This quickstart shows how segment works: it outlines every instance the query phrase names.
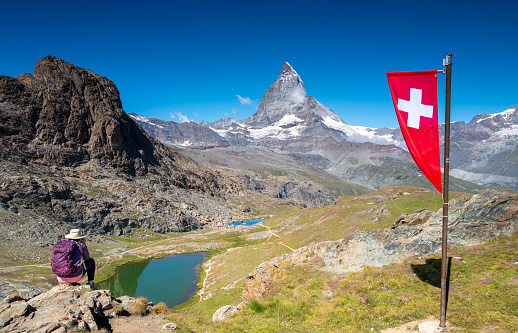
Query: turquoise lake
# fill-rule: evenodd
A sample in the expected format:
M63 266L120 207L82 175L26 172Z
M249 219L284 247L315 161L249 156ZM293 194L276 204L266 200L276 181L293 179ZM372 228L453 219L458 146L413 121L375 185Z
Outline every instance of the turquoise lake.
M119 268L115 276L106 281L99 283L96 287L99 289L110 289L116 298L125 295L135 297L144 296L150 301L156 304L163 302L170 307L186 302L196 293L199 276L199 269L201 264L205 259L205 252L198 253L174 255L159 259L154 259L144 262L126 265Z
M266 221L266 220L262 219L264 220L252 220L240 222L231 223L230 225L239 226L249 226L258 223Z

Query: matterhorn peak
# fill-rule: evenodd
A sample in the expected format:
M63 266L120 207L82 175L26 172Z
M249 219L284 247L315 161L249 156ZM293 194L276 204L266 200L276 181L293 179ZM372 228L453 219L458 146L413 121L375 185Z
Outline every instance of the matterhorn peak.
M281 73L278 78L278 81L284 82L288 81L289 82L293 82L298 85L302 86L304 89L304 84L302 80L298 74L288 62L285 62L282 67L281 69Z
M298 75L296 71L293 68L288 62L285 62L282 67L281 70L281 75L289 75L293 74Z

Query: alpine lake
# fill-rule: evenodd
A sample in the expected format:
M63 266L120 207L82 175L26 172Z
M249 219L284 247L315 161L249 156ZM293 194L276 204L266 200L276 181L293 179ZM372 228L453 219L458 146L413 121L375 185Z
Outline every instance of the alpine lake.
M199 279L199 270L202 262L205 261L205 252L193 253L173 255L158 259L152 259L147 261L129 264L118 268L116 274L108 280L101 282L95 286L99 289L110 289L115 297L119 297L125 295L133 297L145 297L150 301L156 304L163 302L170 308L188 301L197 291L197 286ZM235 226L247 226L264 221L266 220L249 220L251 221L238 222L231 224Z

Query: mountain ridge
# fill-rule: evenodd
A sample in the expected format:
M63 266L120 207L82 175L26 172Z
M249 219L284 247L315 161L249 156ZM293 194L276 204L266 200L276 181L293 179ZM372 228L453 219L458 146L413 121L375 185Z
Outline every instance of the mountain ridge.
M273 82L265 93L255 114L243 120L232 118L222 119L212 123L202 122L202 125L210 128L231 146L244 147L259 147L279 153L293 154L306 161L314 160L316 165L346 181L373 189L398 184L396 179L371 181L368 175L374 172L390 178L380 155L359 159L346 152L351 149L366 156L373 147L365 143L388 147L393 146L398 153L394 155L392 148L377 148L378 151L387 150L391 152L383 158L390 157L404 164L412 163L399 128L373 128L349 125L335 113L307 94L304 83L296 71L286 61L281 68L281 73ZM452 176L481 185L495 185L518 189L518 171L515 166L518 162L518 107L514 106L503 112L486 115L477 115L467 124L463 121L451 123L451 152L450 156ZM420 176L420 172L403 165L403 181ZM332 155L327 147L333 142L332 146L342 145L341 149L334 149ZM440 124L440 132L441 144L443 144L444 124ZM319 148L311 150L306 149L311 145ZM359 181L355 175L359 175L363 180ZM343 163L351 159L352 163ZM372 170L366 173L365 168ZM178 145L178 141L171 144Z

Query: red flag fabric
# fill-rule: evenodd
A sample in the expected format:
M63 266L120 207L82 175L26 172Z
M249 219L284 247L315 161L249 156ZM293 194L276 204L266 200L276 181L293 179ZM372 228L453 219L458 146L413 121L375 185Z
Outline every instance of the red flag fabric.
M397 72L387 73L387 77L394 105L401 130L410 153L419 168L440 193L442 193L438 120L437 77L437 70L433 71L403 72Z

